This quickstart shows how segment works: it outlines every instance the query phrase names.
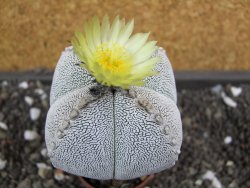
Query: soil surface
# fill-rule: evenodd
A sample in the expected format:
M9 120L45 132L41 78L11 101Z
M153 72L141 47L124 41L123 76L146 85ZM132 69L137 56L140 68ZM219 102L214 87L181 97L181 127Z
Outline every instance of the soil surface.
M241 85L242 93L236 97L232 96L231 85L226 86L210 88L198 90L181 90L178 94L178 105L181 112L183 123L183 143L179 160L174 167L157 174L154 179L148 186L151 188L191 188L195 187L216 188L246 188L250 187L250 85ZM49 106L49 96L50 86L42 84L40 81L16 82L18 81L0 81L0 187L3 188L70 188L83 187L77 177L66 173L62 174L54 171L46 152L44 137L44 128L46 116ZM88 180L97 187L101 187L99 182L95 180ZM226 94L227 98L225 102L222 97L221 92ZM140 178L130 182L135 183L140 183Z

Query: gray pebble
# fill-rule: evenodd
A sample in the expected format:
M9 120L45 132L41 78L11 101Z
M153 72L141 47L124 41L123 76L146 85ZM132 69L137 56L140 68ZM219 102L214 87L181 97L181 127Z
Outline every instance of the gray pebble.
M1 130L0 131L0 140L4 140L3 139L7 138L6 132Z
M27 178L23 180L18 184L17 188L31 188L31 180Z
M29 158L30 161L32 162L36 162L40 160L40 156L39 153L35 152L36 153L32 153Z
M56 182L52 179L48 180L47 180L43 183L43 187L46 188L60 188L54 183Z
M40 181L36 181L32 183L32 188L43 188L42 183Z

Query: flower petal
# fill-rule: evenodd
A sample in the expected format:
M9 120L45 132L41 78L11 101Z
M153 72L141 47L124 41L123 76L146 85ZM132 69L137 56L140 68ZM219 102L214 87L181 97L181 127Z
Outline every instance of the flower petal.
M155 45L156 43L156 41L150 41L148 42L139 50L134 54L134 61L135 63L142 62L146 60L151 57L153 53L157 48Z
M110 25L108 16L106 16L108 15L104 16L101 27L101 41L102 43L106 43L108 39L108 35L110 31Z
M93 31L92 27L93 29L91 22L87 22L85 25L84 29L85 31L86 41L89 48L92 53L94 53L95 49L95 46L93 41L93 37L92 35Z
M78 42L77 44L76 40L72 40L73 47L79 55L79 57L84 58L80 60L83 60L86 65L88 65L89 61L93 61L93 55L90 50L82 33L78 32L75 32L75 36L78 41Z
M113 23L112 24L110 31L110 35L109 38L110 42L116 42L120 31L121 26L121 22L120 21L119 16L116 16L116 17Z
M123 29L121 31L118 38L117 42L122 45L124 45L128 40L133 31L134 25L134 20L131 20L131 21L127 23Z
M92 23L93 21L93 39L95 46L97 46L101 43L100 28L100 22L97 16L94 17Z
M133 35L127 42L125 45L130 53L133 54L143 46L147 40L149 35L149 33L138 33L134 35Z
M96 16L85 24L84 33L76 32L72 42L74 51L83 62L80 67L86 68L96 79L100 83L109 86L117 86L126 89L132 85L136 85L140 86L144 85L145 79L147 76L151 76L159 73L153 69L157 62L159 62L159 58L152 58L153 53L157 47L155 46L156 42L154 41L146 42L150 33L139 33L131 36L134 26L134 19L125 24L125 19L120 20L118 15L114 20L110 26L108 15L104 17L101 24L99 20Z
M146 61L139 63L135 65L134 66L132 72L132 74L139 75L147 71L152 70L153 70L153 69L156 64L157 63L161 60L160 59L159 57L154 57Z

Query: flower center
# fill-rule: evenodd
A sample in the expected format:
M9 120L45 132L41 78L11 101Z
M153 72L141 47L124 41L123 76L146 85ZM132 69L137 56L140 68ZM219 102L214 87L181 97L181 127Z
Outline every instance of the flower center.
M103 43L98 46L97 46L96 50L94 54L96 61L102 68L109 71L113 73L129 73L132 68L132 56L128 53L124 47L116 43L109 44L107 43Z

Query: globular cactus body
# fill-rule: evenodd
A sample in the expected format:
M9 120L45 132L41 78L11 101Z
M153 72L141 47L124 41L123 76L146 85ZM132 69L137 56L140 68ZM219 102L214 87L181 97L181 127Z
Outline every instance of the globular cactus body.
M182 127L179 110L176 105L176 90L172 67L163 49L159 48L155 51L154 56L158 56L162 58L155 68L160 74L146 78L144 87L132 86L127 90L119 89L104 89L99 93L94 93L90 91L97 85L88 71L78 66L80 61L72 49L72 47L67 47L60 58L55 71L50 96L50 107L47 117L45 131L45 137L49 155L52 163L55 167L76 175L96 179L117 179L121 180L130 179L158 172L173 166L178 159L179 154L182 141Z

